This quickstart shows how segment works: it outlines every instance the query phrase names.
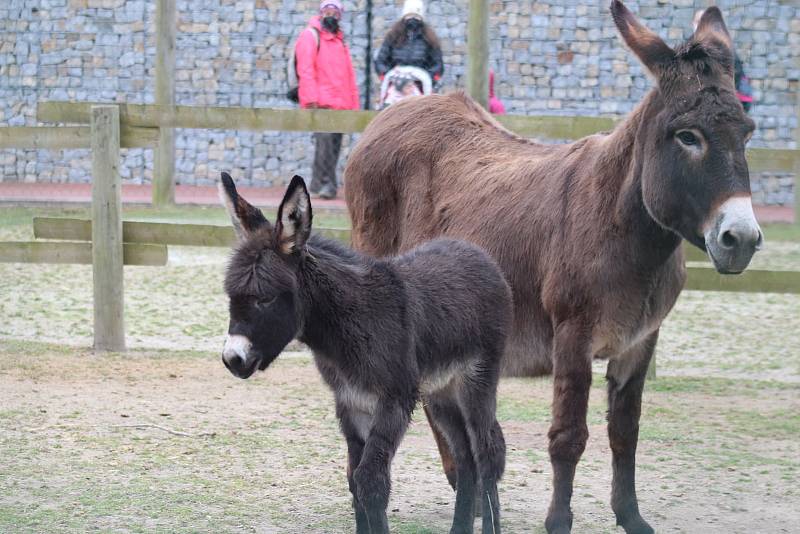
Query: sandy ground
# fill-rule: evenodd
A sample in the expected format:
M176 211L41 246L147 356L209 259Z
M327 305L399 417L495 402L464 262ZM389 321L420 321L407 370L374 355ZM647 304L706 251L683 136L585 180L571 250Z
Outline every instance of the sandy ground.
M232 377L213 354L135 351L121 356L97 356L88 351L29 343L7 342L0 345L0 389L3 393L0 433L0 532L84 531L343 532L353 529L345 473L345 446L338 433L331 399L307 353L285 353L271 369L245 382ZM794 384L710 379L662 378L648 385L638 460L639 493L642 512L662 532L793 532L800 520L800 497L797 492L800 463L800 397ZM541 532L551 487L546 442L551 397L549 381L513 379L501 383L499 414L509 448L506 474L501 487L505 532ZM453 494L440 471L434 443L420 409L394 463L390 519L395 532L447 532L452 515ZM610 454L605 436L603 381L597 376L590 407L590 441L577 474L574 501L575 532L616 532L608 501L610 482Z

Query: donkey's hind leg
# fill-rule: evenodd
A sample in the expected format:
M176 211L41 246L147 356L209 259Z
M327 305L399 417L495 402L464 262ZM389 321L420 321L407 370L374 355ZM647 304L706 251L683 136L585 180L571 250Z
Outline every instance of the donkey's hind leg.
M459 405L466 423L466 427L470 440L482 487L481 501L483 506L482 519L482 534L495 534L500 532L500 510L497 483L503 475L506 449L503 433L496 419L496 388L499 377L496 370L482 369L475 376L465 377L458 391Z
M465 534L473 532L476 486L476 479L477 475L471 448L469 436L466 431L466 424L456 400L451 393L437 392L426 399L426 412L434 429L438 431L445 441L455 465L456 499L454 518L450 534Z

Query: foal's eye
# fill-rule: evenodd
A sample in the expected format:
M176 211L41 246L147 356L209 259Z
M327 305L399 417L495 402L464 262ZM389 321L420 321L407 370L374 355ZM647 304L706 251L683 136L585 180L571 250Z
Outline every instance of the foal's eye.
M278 297L272 297L274 298L266 299L260 299L255 302L255 306L258 310L262 311L267 309L272 303L274 303L277 298Z
M676 133L676 136L681 143L688 146L692 146L700 143L696 135L691 132L687 130L683 130Z

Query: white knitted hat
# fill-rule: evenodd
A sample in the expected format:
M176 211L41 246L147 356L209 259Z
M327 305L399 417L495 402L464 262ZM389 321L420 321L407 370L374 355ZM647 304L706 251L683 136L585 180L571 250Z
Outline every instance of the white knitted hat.
M414 15L424 18L425 14L425 8L423 0L405 0L403 7L402 16L403 17Z

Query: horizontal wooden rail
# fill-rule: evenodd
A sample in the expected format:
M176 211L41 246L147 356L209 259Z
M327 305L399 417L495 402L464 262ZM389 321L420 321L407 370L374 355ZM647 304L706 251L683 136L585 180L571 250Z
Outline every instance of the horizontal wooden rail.
M236 238L232 227L228 226L123 221L123 243L143 243L167 245L192 246L229 247L236 243ZM77 241L91 241L91 220L66 218L34 217L33 222L34 236L39 239L55 239ZM349 243L350 230L345 228L334 228L318 227L314 232Z
M77 149L90 147L90 127L82 126L54 127L0 127L0 148L37 149Z
M685 261L690 262L706 262L710 264L710 260L707 254L684 240L683 245L683 249Z
M128 104L119 104L121 123L129 126L271 131L308 131L354 133L362 131L377 113L372 111L344 111L324 110L222 107L168 106ZM44 122L88 124L91 106L97 103L39 102L37 109L37 119Z
M235 244L235 236L232 227L225 226L123 221L123 240L126 244L143 243L166 245L225 247ZM686 288L692 290L779 293L800 293L800 272L749 270L740 275L731 276L720 275L710 267L687 267L688 278ZM91 221L82 219L35 217L33 221L34 234L36 238L52 239L87 240L91 239ZM350 241L350 230L346 228L323 228L314 230L323 235L346 242ZM686 246L687 261L708 261L701 251Z
M373 111L312 110L294 109L174 106L119 104L121 122L132 126L149 127L207 128L241 130L310 131L354 133L363 131L377 113ZM565 116L537 116L504 115L495 117L505 126L522 136L556 139L572 139L613 128L619 119L604 117ZM52 102L39 102L36 115L39 121L84 124L88 123L92 103Z
M92 244L88 242L0 242L0 263L35 263L58 264L92 264ZM168 257L167 247L162 245L140 244L123 244L123 261L125 265L138 266L161 266L166 265Z
M750 269L739 275L722 275L718 273L711 267L687 267L687 281L684 289L691 290L735 292L777 293L787 293L800 294L800 271L770 271Z
M235 243L235 236L232 227L224 226L123 221L123 243L142 243L168 245L203 246L209 246L228 247ZM91 221L82 219L35 217L33 221L34 236L38 239L59 239L64 240L87 241L91 240Z
M545 139L566 140L579 139L600 132L612 130L621 119L608 117L574 116L503 115L498 115L494 117L504 126L518 135L526 137Z
M43 127L0 127L0 148L33 149L91 149L91 132L89 126L45 126ZM133 127L125 125L120 128L121 148L130 148L153 147L157 143L159 128L151 128Z
M119 104L121 125L128 127L151 129L160 127L268 131L309 131L355 133L363 131L375 115L375 111L349 111L226 107L166 106L123 103ZM495 118L506 127L522 136L546 139L576 139L599 132L611 130L621 119L608 117L500 115ZM751 172L795 172L795 161L800 161L800 150L752 148L746 151ZM40 121L73 124L88 124L91 106L97 103L53 102L39 102L36 116Z

